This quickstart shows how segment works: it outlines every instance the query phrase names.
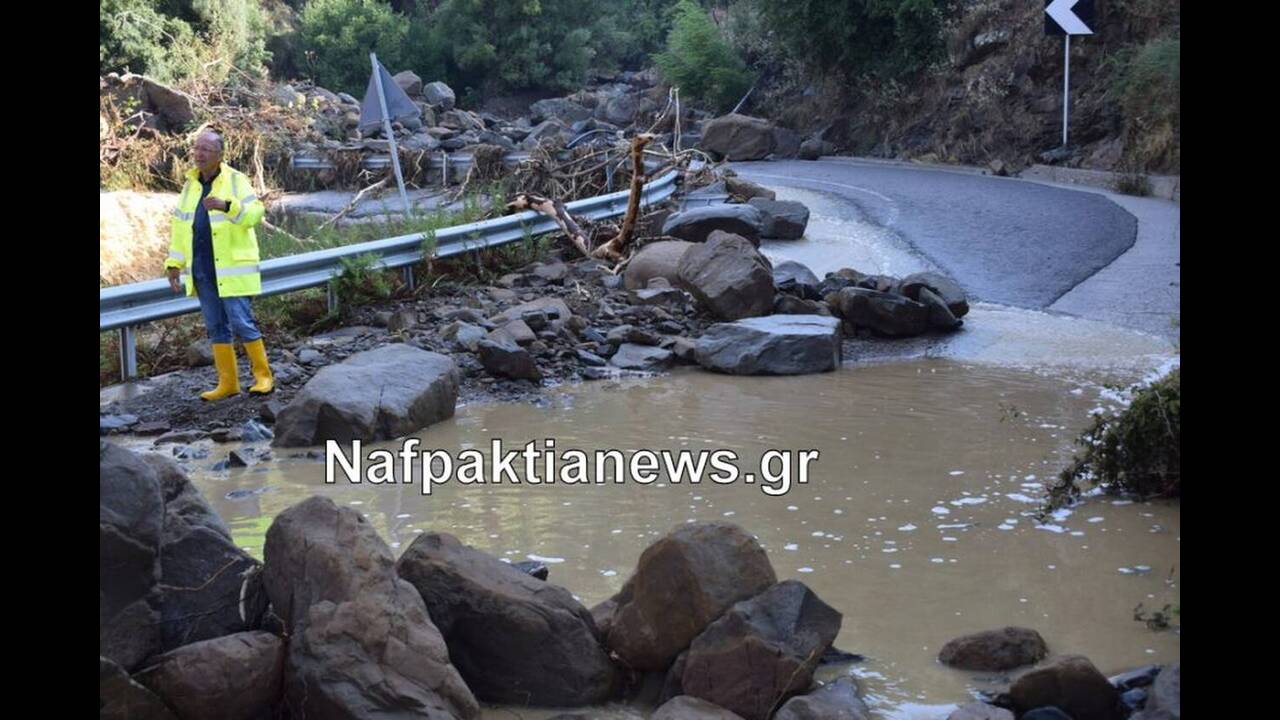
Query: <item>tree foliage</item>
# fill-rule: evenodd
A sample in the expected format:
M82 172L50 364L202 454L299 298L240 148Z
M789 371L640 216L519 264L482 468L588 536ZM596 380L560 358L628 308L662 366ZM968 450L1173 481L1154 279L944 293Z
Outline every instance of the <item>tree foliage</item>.
M254 72L270 58L265 48L266 27L258 0L104 0L100 4L100 73L130 71L149 75L166 82L196 79L220 84L236 69Z
M785 2L755 0L778 42L817 73L837 71L849 76L870 73L891 77L917 72L943 56L942 19L943 0L789 0Z
M683 95L703 102L719 111L729 111L750 86L753 76L741 59L704 10L691 0L681 0L674 9L674 17L665 50L655 57L655 63L667 82L680 88Z

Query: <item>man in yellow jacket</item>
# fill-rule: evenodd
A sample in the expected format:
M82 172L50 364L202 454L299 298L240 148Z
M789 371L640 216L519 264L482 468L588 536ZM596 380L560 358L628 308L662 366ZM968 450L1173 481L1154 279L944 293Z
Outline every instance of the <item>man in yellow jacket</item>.
M261 334L254 321L249 298L261 292L258 245L253 227L261 221L265 209L246 176L222 163L223 140L216 132L206 130L197 137L193 152L196 168L189 171L176 208L172 212L170 253L165 265L170 283L175 293L185 290L188 296L197 294L213 351L219 386L200 395L208 402L240 393L233 334L241 340L250 359L254 382L249 392L263 394L273 390L273 379Z

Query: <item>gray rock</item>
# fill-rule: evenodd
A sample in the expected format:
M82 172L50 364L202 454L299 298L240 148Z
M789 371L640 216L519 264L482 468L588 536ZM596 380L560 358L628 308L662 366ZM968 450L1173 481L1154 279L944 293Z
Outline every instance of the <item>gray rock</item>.
M734 603L754 596L776 582L776 576L765 552L754 539L737 526L717 523L693 523L680 526L648 547L641 555L634 573L619 593L607 644L629 667L642 671L664 671L681 651L709 624ZM683 598L681 602L672 604L671 598Z
M458 321L447 326L442 333L442 337L446 340L453 342L456 346L472 352L476 351L480 342L486 338L488 333L481 327L465 322Z
M324 355L318 351L312 348L305 348L299 352L298 357L299 362L308 365L314 365L323 363L325 359Z
M100 415L100 434L104 434L124 431L136 425L140 420L137 416L125 414L119 415Z
M597 106L593 114L596 119L620 126L630 125L641 108L640 99L634 94L623 94L608 99Z
M516 143L508 137L492 130L486 130L478 134L478 141L483 144L496 146L500 147L508 152L515 152L519 149Z
M837 369L842 364L840 322L835 318L816 315L773 315L714 325L696 341L696 360L702 367L720 372L742 375L790 375L826 372Z
M668 287L666 288L647 288L630 291L629 296L634 303L641 305L682 305L688 302L689 298L684 291L674 288Z
M674 285L677 279L681 260L685 252L695 244L685 241L658 241L642 246L626 267L623 276L625 287L631 291L648 287L650 281L655 278L663 278Z
M418 536L397 563L397 572L420 591L431 617L448 645L449 657L477 698L486 702L555 706L588 705L603 702L612 696L620 675L598 641L592 615L564 588L537 579L485 553L460 543L455 536L434 532Z
M690 242L699 243L707 241L712 232L717 230L742 236L757 246L764 230L765 216L759 209L751 205L722 204L702 207L696 207L672 214L663 225L662 234Z
M757 198L770 201L776 201L776 192L758 184L736 176L730 175L725 178L724 182L726 191L730 194L738 198L743 202L748 202Z
M690 248L682 258L677 277L677 284L692 294L695 299L719 319L732 320L769 314L772 310L775 292L771 267L767 259L756 250L752 243L737 235L715 232L706 242Z
M717 159L724 159L732 161L757 160L764 159L775 150L774 126L766 120L737 114L730 114L710 120L702 128L702 139L699 146Z
M413 309L404 308L393 313L388 320L387 325L388 330L392 332L399 332L411 330L418 325L417 313Z
M522 320L516 319L506 323L489 334L487 339L496 342L508 340L518 345L527 345L535 341L537 337L532 329Z
M794 697L780 707L773 720L869 720L870 712L865 704L858 696L858 688L852 677L843 676L805 695Z
M400 344L393 344L353 355L340 364L323 368L304 386L277 419L275 445L286 447L316 445L332 440L342 443L357 439L369 441L393 439L416 431L453 415L460 375L450 357Z
M490 318L493 323L501 325L514 320L520 319L526 314L539 311L544 313L553 320L553 326L566 321L574 315L564 300L556 297L543 297L511 308Z
M707 701L698 698L685 695L680 695L669 700L661 706L650 716L650 720L743 720L741 716Z
M261 564L246 553L235 543L227 526L173 460L149 453L142 458L154 471L164 499L164 517L161 536L160 615L161 650L166 651L188 644L254 629L266 608L266 599L258 589L259 585L247 580L261 569Z
M177 720L177 718L161 699L148 689L134 680L117 664L105 657L100 657L100 720Z
M1014 714L1009 710L980 702L971 702L959 707L948 716L947 720L1015 720Z
M565 98L551 98L537 101L530 105L531 121L540 123L554 119L566 124L571 124L589 119L592 115L591 110L578 103Z
M847 323L855 327L867 327L880 334L890 336L912 336L924 333L928 327L929 312L927 306L901 296L860 288L845 288L837 293L835 310Z
M542 378L542 374L530 353L517 345L513 338L496 338L491 336L479 342L477 348L480 360L487 372L495 376L530 380L538 383Z
M184 720L256 720L270 715L281 696L286 645L282 639L268 632L255 631L238 633L185 645L160 656L137 674L136 679L155 693Z
M801 143L797 156L803 160L817 160L822 156L835 154L836 148L833 144L827 141L816 138L811 138Z
M132 428L133 434L141 436L162 435L169 432L171 428L170 424L165 420L158 421L142 422Z
M773 586L751 599L738 602L691 642L682 679L683 692L715 703L740 715L747 720L767 720L778 701L807 689L823 652L834 641L842 622L842 615L822 601L805 584L789 579Z
M1161 670L1150 689L1147 705L1142 711L1131 716L1131 720L1180 720L1181 716L1180 695L1180 661Z
M759 209L765 217L761 232L762 236L768 238L794 240L803 237L809 218L809 210L803 203L792 201L778 201L757 197L750 200L750 205Z
M943 300L954 317L958 319L964 317L969 311L966 295L959 285L946 276L932 272L923 272L906 276L899 282L897 292L913 300L919 300L919 292L921 288L928 288Z
M593 367L602 367L607 365L608 361L598 355L584 350L580 349L574 352L579 361L588 366Z
M780 291L789 292L793 291L794 286L801 285L810 286L816 289L820 282L808 267L799 262L787 260L773 266L772 274L776 288Z
M1010 688L1009 695L1015 710L1019 713L1046 706L1054 706L1066 712L1075 720L1120 720L1123 716L1118 692L1086 657L1075 655L1068 655L1056 659L1042 667L1031 670L1016 679Z
M799 298L792 295L778 294L775 298L773 313L777 315L811 315L832 316L830 309L824 302Z
M155 471L140 456L110 443L100 442L99 618L100 654L129 671L161 649L159 617L160 543L164 514L163 497Z
M434 108L444 111L449 111L455 108L456 97L453 90L446 84L440 81L436 81L425 85L422 89L422 94L427 103Z
M210 340L205 339L191 343L186 350L186 362L189 367L201 367L213 365L212 344Z
M166 433L157 438L153 443L156 446L167 444L185 444L199 441L209 437L209 433L202 430L185 430Z
M629 343L623 343L610 360L610 364L618 368L649 372L657 372L667 369L672 364L673 356L671 351L660 348Z
M930 328L940 330L953 330L963 325L963 321L957 319L952 313L945 302L936 294L928 288L920 288L917 300L928 308L928 324Z
M479 713L478 703L449 659L448 650L417 589L397 576L391 552L368 521L349 508L340 508L327 498L315 496L278 514L266 535L264 582L275 613L280 617L290 636L285 675L285 695L292 713L299 716L350 719L377 717L476 718Z
M410 97L416 97L422 95L423 86L423 82L421 78L410 70L405 70L394 75L392 78L401 89Z

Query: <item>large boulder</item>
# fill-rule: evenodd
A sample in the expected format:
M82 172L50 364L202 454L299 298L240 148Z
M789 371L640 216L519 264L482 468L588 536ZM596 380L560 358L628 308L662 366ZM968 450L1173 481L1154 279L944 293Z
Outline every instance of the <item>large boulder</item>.
M142 458L154 471L162 493L164 505L161 541L160 611L161 650L169 650L188 644L254 629L266 608L266 600L256 576L262 565L237 546L223 521L201 495L173 459L149 453Z
M663 224L662 234L691 242L699 243L707 241L712 233L717 230L738 235L750 240L752 244L758 246L764 229L765 221L764 214L757 208L750 205L736 204L717 204L684 210L670 215Z
M741 202L748 202L757 198L772 201L776 201L776 192L770 189L748 180L734 175L730 175L725 178L724 183L726 191Z
M434 532L420 535L397 561L397 572L420 591L431 617L448 645L449 657L477 698L488 702L543 706L577 706L603 702L612 696L619 674L601 645L590 613L567 590L534 577L485 553L460 543L455 536Z
M980 632L956 638L946 643L937 657L942 664L964 670L1002 672L1026 665L1033 665L1048 656L1048 648L1043 638L1033 629L1010 626L998 629Z
M393 555L369 522L353 509L337 507L331 499L315 496L280 513L266 534L264 582L274 610L291 636L285 670L285 694L291 716L348 719L375 717L416 717L442 720L469 719L478 716L478 703L450 661L445 641L429 616L419 591L397 575Z
M647 288L650 280L654 278L663 278L674 285L677 281L680 262L684 254L694 243L675 240L662 240L644 245L632 258L624 272L624 284L627 289L634 290Z
M1124 716L1121 707L1119 692L1086 657L1076 655L1068 655L1056 659L1044 666L1027 672L1015 680L1008 693L1016 712L1020 714L1039 707L1054 706L1064 711L1074 720L1119 720Z
M536 123L551 120L558 120L562 123L569 124L586 120L592 116L592 111L577 102L564 98L550 98L535 102L530 105L531 120Z
M307 383L277 418L273 444L284 447L319 445L330 439L342 443L357 439L366 441L387 440L406 435L454 415L460 374L451 358L404 344L392 344L353 355L343 362L323 368Z
M686 695L671 698L663 704L650 716L650 720L743 720L741 716L707 701Z
M149 688L184 720L255 720L270 716L281 697L285 654L285 641L270 633L257 631L238 633L186 645L157 657L136 675L137 681Z
M842 360L840 322L837 318L816 315L770 315L714 325L698 338L696 345L696 360L702 367L720 372L741 375L793 375L826 372L839 368Z
M768 238L793 240L803 237L809 218L809 210L804 204L797 201L779 201L755 196L748 201L751 206L757 208L765 215L761 233L762 237Z
M426 102L431 106L445 112L453 110L455 106L456 98L454 91L445 83L441 81L436 81L425 85L422 89L422 94Z
M943 300L955 318L959 319L968 313L969 307L965 293L956 282L947 277L935 272L922 272L906 276L898 283L898 293L914 300L919 300L919 293L922 288L928 288Z
M747 720L767 720L779 701L807 689L823 654L838 634L842 619L841 614L826 604L801 582L789 579L772 587L755 597L738 603L710 625L691 644L682 679L683 692L712 702L737 713Z
M159 615L160 541L164 517L163 496L154 470L138 455L110 443L100 442L99 620L100 655L130 671L161 648Z
M794 158L798 155L802 140L801 136L794 131L786 128L778 127L774 127L774 149L773 154L774 158Z
M105 657L100 657L100 720L179 720L163 701L150 690L133 679L117 664Z
M392 79L410 98L421 96L423 89L423 81L419 76L410 70L405 70L394 75Z
M854 679L845 675L805 695L794 697L781 706L774 716L774 720L869 720L870 712L866 705L858 696L858 689Z
M796 261L787 260L773 265L773 275L775 286L779 291L793 293L799 295L808 295L800 286L806 286L813 289L813 293L821 282L811 270L803 264Z
M634 94L627 93L612 97L599 104L595 109L594 118L622 127L632 124L636 115L642 110L640 98Z
M755 160L764 159L775 150L775 142L774 126L766 120L737 114L729 114L709 121L703 126L700 147L716 158L732 161Z
M929 309L923 304L895 294L856 287L848 287L838 292L834 309L848 324L856 328L869 328L879 334L889 336L912 336L922 334L928 329Z
M567 129L557 120L551 119L542 122L534 126L521 142L521 148L525 150L531 150L539 144L566 135Z
M113 72L100 80L100 90L110 94L114 99L119 110L124 111L130 105L136 109L123 112L122 117L138 110L154 114L154 119L149 124L163 130L180 131L192 124L195 118L194 108L196 103L195 99L186 93L159 82L147 76L128 73L118 77Z
M753 537L735 525L712 523L694 523L681 526L648 547L641 555L634 573L619 593L607 644L631 668L642 671L662 671L714 620L735 603L752 597L776 583L776 576L765 552Z
M770 262L749 242L740 236L716 231L706 242L692 247L683 256L677 276L677 285L686 290L719 319L732 320L769 314L772 310L775 292Z

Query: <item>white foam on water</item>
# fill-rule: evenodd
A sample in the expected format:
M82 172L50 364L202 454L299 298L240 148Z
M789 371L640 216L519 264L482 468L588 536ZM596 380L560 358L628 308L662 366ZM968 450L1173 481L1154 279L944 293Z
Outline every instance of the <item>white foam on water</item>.
M1024 494L1018 493L1007 493L1005 496L1011 500L1022 503L1033 504L1037 503L1038 501Z
M1066 533L1067 529L1055 524L1038 524L1034 526L1037 529L1044 530L1058 534Z
M949 472L949 475L954 476L960 476L964 474L964 471L958 470L954 470Z
M566 562L564 558L550 557L546 557L533 554L527 554L526 559L538 562L553 564L562 563Z
M954 506L977 505L987 502L987 497L968 497L951 501L950 504Z
M795 543L791 543L784 545L783 549L787 551L797 551L799 546Z
M950 510L944 507L940 506L936 506L931 509L931 512L937 515L946 515L950 514Z
M802 567L797 569L797 572L802 573L810 573L814 572L813 568L805 566L807 567Z
M914 525L909 523L896 529L902 532L910 532L916 530L917 526Z

